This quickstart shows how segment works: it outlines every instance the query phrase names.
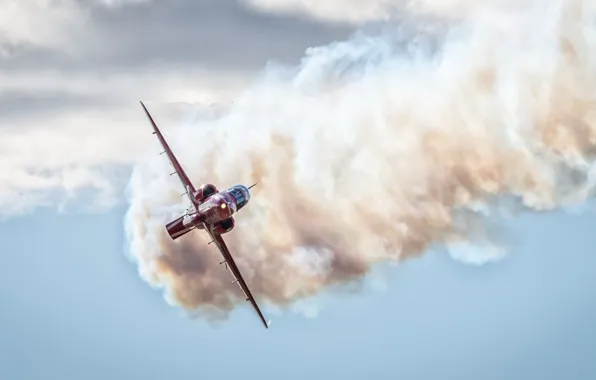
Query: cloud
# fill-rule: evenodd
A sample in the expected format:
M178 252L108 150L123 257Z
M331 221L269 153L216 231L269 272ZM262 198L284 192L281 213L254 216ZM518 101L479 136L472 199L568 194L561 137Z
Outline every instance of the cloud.
M406 2L402 0L372 0L368 1L350 0L241 0L247 5L256 9L267 12L282 14L297 14L323 20L336 22L361 23L373 21L385 21L390 19L397 9Z
M0 49L6 55L10 54L11 47L22 45L40 47L65 49L70 53L77 52L71 49L72 44L81 44L89 37L88 28L91 15L81 2L76 0L32 0L28 1L10 0L0 0L0 7L2 11L0 15ZM89 5L95 5L112 9L127 4L136 4L146 2L142 0L92 0Z
M410 17L414 14L430 14L445 18L454 18L463 19L472 15L485 12L489 9L493 11L499 10L510 14L538 2L534 0L371 0L367 1L353 0L240 0L247 6L263 12L286 15L298 15L311 19L340 24L360 25L370 23L393 21L406 17Z
M461 243L453 255L475 263L479 259L464 248L492 243L492 230L485 226L482 211L495 201L514 197L521 206L539 211L593 195L595 33L592 23L595 5L587 1L506 2L482 1L395 3L351 3L311 2L297 12L293 3L254 3L252 11L231 1L113 3L62 1L7 2L0 24L0 216L10 216L43 206L64 207L64 200L86 195L93 207L108 207L121 199L132 168L126 226L132 254L144 279L154 285L165 286L171 301L190 309L197 307L229 313L239 300L236 286L199 243L188 240L176 245L164 235L163 223L178 215L184 206L177 183L170 178L137 100L145 100L193 178L222 185L260 180L250 207L228 239L255 294L277 305L285 305L366 275L373 263L416 256L435 243ZM382 20L399 5L399 22L389 21L381 34L361 35L345 42L326 43L345 38L352 30L346 25ZM198 111L197 103L235 101L235 104L214 117L208 106ZM431 29L419 12L433 15L443 29ZM299 65L266 65L268 60L299 61ZM484 262L502 255L498 248L493 256L480 257ZM312 20L298 19L301 14L316 15Z
M592 199L596 188L596 30L593 23L596 11L593 1L549 1L515 6L516 12L497 10L492 3L438 31L416 22L396 25L379 34L361 35L349 40L310 49L299 66L270 67L265 75L241 95L226 114L183 127L169 140L191 176L198 184L210 181L221 188L237 183L257 183L250 204L239 213L234 231L224 236L256 298L282 308L334 287L352 283L368 275L376 263L413 258L436 246L449 246L453 257L476 265L500 259L506 252L488 219L499 210L541 212ZM178 182L169 177L164 163L156 158L135 166L130 184L130 205L125 221L131 254L142 276L150 285L162 287L171 303L209 315L225 316L244 300L206 236L198 233L172 242L163 225L182 214L186 205ZM203 150L186 141L202 141Z
M0 17L0 59L0 160L3 171L0 177L0 216L10 216L42 206L61 206L65 200L79 197L91 191L95 195L90 198L105 206L123 198L122 193L130 166L143 156L154 142L138 101L144 100L153 105L165 129L176 126L194 104L228 103L254 78L269 59L294 59L310 46L346 33L346 29L293 19L249 13L232 1L178 1L174 2L75 0L47 1L14 1L0 0L4 11Z
M143 72L114 74L104 79L87 75L61 75L39 72L22 78L17 75L3 78L6 90L0 97L1 125L0 154L2 169L0 176L0 208L5 216L33 209L39 205L58 204L67 196L76 198L78 189L98 191L97 201L105 203L106 199L123 200L121 192L127 178L110 172L126 173L117 168L127 167L142 159L155 142L138 101L147 99L149 104L153 104L165 131L177 125L194 104L212 101L228 102L236 91L234 85L241 87L243 79L218 80L217 72L210 72L211 80L204 70L186 70L186 78L169 71L159 74L159 80L153 79L157 73L153 70Z
M80 14L73 1L55 2L47 0L32 1L2 0L0 4L2 11L0 15L0 45L5 49L9 46L19 44L30 44L38 46L59 47L67 46L72 36L68 34L69 29L82 26Z
M4 49L13 59L2 63L3 70L18 67L44 68L49 64L60 65L63 69L80 70L91 67L97 69L130 69L134 67L167 67L173 69L190 65L236 70L260 69L270 60L298 60L307 47L346 37L351 29L339 26L328 26L320 23L293 18L259 14L247 11L233 0L165 1L153 2L128 0L125 6L102 6L102 2L94 1L81 4L73 1L50 2L37 6L24 6L25 2L15 2L18 11L11 19L18 19L20 23L8 22L4 23L12 43ZM36 33L39 29L38 22L41 26L41 36Z

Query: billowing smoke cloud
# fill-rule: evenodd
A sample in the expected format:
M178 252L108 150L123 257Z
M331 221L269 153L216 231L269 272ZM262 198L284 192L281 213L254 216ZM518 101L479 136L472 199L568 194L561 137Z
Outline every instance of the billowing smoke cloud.
M590 198L594 185L594 161L596 150L596 39L594 2L571 1L542 1L510 11L487 6L457 25L439 24L441 13L433 14L434 24L412 18L381 35L356 37L349 41L311 49L298 67L268 67L259 81L222 114L203 118L175 131L163 125L165 133L196 184L211 182L222 188L233 184L259 182L250 204L238 214L236 229L225 237L257 299L283 307L335 284L343 284L366 275L374 263L399 260L420 255L434 245L491 244L490 230L484 223L486 213L507 201L516 209L543 211ZM164 224L181 214L186 203L177 181L159 157L136 167L130 185L130 208L125 221L133 256L145 281L165 288L170 302L222 317L244 300L228 271L219 265L220 255L205 234L195 233L174 243L166 234ZM489 260L499 256L473 256L469 260Z

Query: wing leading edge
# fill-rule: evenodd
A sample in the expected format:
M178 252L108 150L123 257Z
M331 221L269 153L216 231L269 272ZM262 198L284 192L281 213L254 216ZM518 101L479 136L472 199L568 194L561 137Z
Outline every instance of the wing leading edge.
M240 285L249 302L250 301L253 307L258 314L266 329L269 327L270 321L266 321L262 313L241 274L230 252L221 235L216 235L213 231L213 226L205 226L209 234L218 247L226 263L230 269L236 280ZM198 204L192 195L196 190L164 138L152 117L141 100L141 104L146 114L154 129L154 134L156 134L164 151L167 155L170 162L175 171L172 175L177 174L185 190L187 195L191 202L196 208Z
M175 173L179 178L188 197L192 204L196 207L198 204L194 198L193 195L196 190L194 186L188 177L172 151L169 146L143 102L141 100L140 102L147 116L153 127L154 131L153 133L157 135L159 141L164 151L162 154L165 152L171 164L175 171L172 175Z
M207 226L206 229L215 243L218 247L226 263L236 280L240 285L246 297L246 300L250 302L261 320L266 329L269 327L271 321L266 321L259 307L251 293L238 268L230 252L221 235L216 235L213 231L213 226Z

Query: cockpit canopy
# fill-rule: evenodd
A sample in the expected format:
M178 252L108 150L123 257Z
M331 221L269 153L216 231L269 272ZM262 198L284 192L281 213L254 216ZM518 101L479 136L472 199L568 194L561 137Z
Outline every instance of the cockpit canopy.
M229 194L231 194L236 200L237 206L237 210L239 210L247 204L250 199L250 193L247 187L242 185L236 185L228 189Z

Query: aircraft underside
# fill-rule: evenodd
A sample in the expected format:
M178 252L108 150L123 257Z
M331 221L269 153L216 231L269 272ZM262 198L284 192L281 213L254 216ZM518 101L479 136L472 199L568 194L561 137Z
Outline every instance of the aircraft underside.
M184 220L191 220L187 215L183 215L170 222L166 224L166 229L171 238L175 240L183 236L194 229L205 229L205 224L202 222L192 222L188 223ZM224 234L230 231L234 228L235 224L234 218L230 217L214 224L214 231L218 234Z
M153 132L157 137L163 149L162 154L166 154L170 164L174 170L173 174L177 175L185 192L181 195L186 195L191 203L183 215L166 224L166 229L171 238L175 240L195 229L200 229L207 233L212 240L209 244L214 243L225 260L220 264L225 264L232 274L240 288L257 313L265 328L269 327L270 321L266 321L262 313L241 274L227 245L224 240L222 235L232 231L235 225L235 220L232 215L236 213L247 204L250 199L250 190L256 183L248 187L238 184L221 191L212 184L205 184L196 189L190 180L167 143L145 105L140 102L153 128Z

